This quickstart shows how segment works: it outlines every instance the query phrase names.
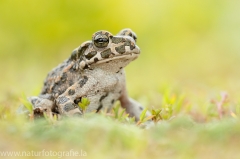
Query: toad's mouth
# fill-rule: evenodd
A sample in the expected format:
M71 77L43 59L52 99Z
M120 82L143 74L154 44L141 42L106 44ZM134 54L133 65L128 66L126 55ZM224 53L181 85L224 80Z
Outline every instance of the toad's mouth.
M113 62L117 60L128 60L132 61L136 59L137 57L138 59L139 53L135 53L134 52L126 54L120 55L122 54L118 55L115 55L106 59L102 59L94 63L91 64L96 64L107 63L112 61Z

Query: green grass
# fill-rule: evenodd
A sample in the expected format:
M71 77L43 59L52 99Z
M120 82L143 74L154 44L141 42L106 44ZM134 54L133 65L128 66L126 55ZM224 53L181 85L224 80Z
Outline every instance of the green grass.
M238 145L240 141L239 132L240 134L240 120L232 118L204 123L198 123L194 121L188 115L179 116L167 121L160 121L153 127L149 129L142 129L133 124L122 123L105 116L97 114L86 115L84 118L70 118L53 123L46 120L39 120L31 122L19 117L6 120L1 120L0 124L1 130L1 141L0 146L2 151L40 151L44 150L49 151L69 151L72 149L79 152L83 151L87 153L88 158L158 158L159 156L169 158L235 158L239 158Z
M53 151L58 152L60 157L63 152L77 151L79 153L85 154L90 158L159 158L159 156L166 158L177 158L181 159L190 158L239 158L238 145L240 141L240 129L239 110L231 110L227 102L226 94L222 93L221 98L209 104L205 112L198 111L194 113L192 107L185 103L182 95L170 94L164 96L162 105L158 110L159 113L155 125L147 129L143 129L141 125L135 122L125 114L123 109L120 109L118 104L109 115L103 111L99 114L92 113L86 114L82 117L64 118L58 121L56 119L47 117L42 119L31 120L29 117L16 115L15 108L9 107L1 107L0 114L0 126L1 130L0 141L0 145L1 151L7 152L12 151L34 151L35 153L41 151ZM221 113L217 107L222 109ZM186 107L190 107L187 111Z
M1 75L0 86L0 152L15 151L67 151L74 150L87 152L88 158L177 158L181 159L210 158L240 158L239 148L240 88L240 62L240 38L239 34L240 20L239 1L219 0L182 0L158 1L130 0L112 1L104 0L100 1L74 0L69 1L63 0L40 1L22 0L23 1L13 0L9 1L0 1L0 71ZM51 69L70 56L71 52L83 42L90 39L93 33L99 30L107 30L114 34L118 33L122 28L130 28L135 31L138 37L137 45L141 48L141 56L125 68L129 95L138 101L156 116L152 118L157 124L149 129L143 129L141 123L136 123L124 113L124 110L116 106L111 114L104 113L98 114L85 114L83 118L71 118L58 121L52 119L32 121L16 115L15 111L21 103L29 104L24 101L23 91L26 96L39 95L44 79ZM86 102L79 107L85 107Z

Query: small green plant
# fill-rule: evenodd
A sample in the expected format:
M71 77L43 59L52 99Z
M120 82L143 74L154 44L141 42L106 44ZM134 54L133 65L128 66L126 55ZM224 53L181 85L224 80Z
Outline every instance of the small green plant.
M235 114L232 110L231 115L232 116L235 118L239 118L240 116L240 105L239 102L236 106L234 112L235 110Z
M174 114L181 112L182 110L187 111L188 108L189 107L188 104L185 99L185 95L176 91L172 91L171 89L167 89L165 88L161 93L162 98L161 109L153 110L152 109L151 113L156 116L152 119L156 122L160 120L168 120L172 118ZM187 109L185 109L186 107Z
M78 105L81 109L84 115L85 111L90 103L89 99L85 97L82 97L80 103L79 101Z
M122 122L127 121L129 123L134 123L135 119L136 118L130 117L128 116L130 115L125 112L125 109L120 110L120 105L118 105L112 109L114 114L114 116L113 117L119 121Z
M34 119L34 115L32 102L31 104L27 99L26 95L24 94L22 94L22 98L19 98L19 99L23 105L29 112L29 117L30 121L33 121Z
M52 125L56 124L56 123L58 119L57 115L55 114L50 113L52 112L43 112L43 115L46 120L47 120L50 125Z
M173 115L173 109L171 105L165 105L162 110L161 113L160 113L163 120L169 120Z
M163 119L160 113L161 113L162 109L152 109L151 112L153 116L152 120L156 123L161 120Z
M216 106L217 110L217 112L219 119L222 119L224 115L226 115L228 111L225 106L226 105L227 105L229 101L228 97L228 93L226 92L220 92L220 100L214 100L213 98L211 102Z
M28 101L26 95L24 94L23 93L21 98L18 99L21 101L21 102L30 113L33 113L33 108L32 104Z
M148 110L146 107L142 112L140 116L140 118L138 122L137 121L137 125L140 125L145 122L149 120L153 120L151 119L155 116L154 115L146 116L146 114Z

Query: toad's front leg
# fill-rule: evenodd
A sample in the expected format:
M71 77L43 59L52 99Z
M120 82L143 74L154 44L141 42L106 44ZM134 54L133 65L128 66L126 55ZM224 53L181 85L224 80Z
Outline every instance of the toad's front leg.
M126 88L126 85L124 85L122 91L122 93L119 99L122 107L126 109L126 111L131 117L135 117L135 120L139 122L140 116L144 108L141 104L136 101L128 96ZM146 113L147 118L149 116L151 116L151 114L148 110ZM148 121L148 123L153 123L150 121Z
M79 81L75 83L71 86L62 94L56 99L56 102L57 108L60 114L68 116L77 115L81 115L82 113L82 112L78 106L79 99L84 96L93 89L97 82L94 78L86 77L88 76L83 76Z

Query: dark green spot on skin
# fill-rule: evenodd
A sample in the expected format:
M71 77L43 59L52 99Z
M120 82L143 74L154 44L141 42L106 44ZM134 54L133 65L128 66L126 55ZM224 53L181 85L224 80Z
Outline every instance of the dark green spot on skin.
M125 53L125 45L121 45L121 46L115 48L116 51L121 54Z
M59 81L55 81L54 86L55 87L60 84L62 83Z
M80 58L83 54L90 44L91 43L88 43L84 44L85 45L79 47L78 49L73 51L71 55L70 60L76 60Z
M65 65L60 66L60 70L61 70L65 67L64 66Z
M117 37L113 37L112 39L112 43L118 44L118 43L122 42L122 38Z
M52 86L52 91L50 91L54 94L58 93L60 96L64 91L65 93L66 88L64 88L63 84L60 80L59 82L55 83L53 87Z
M110 102L113 104L114 104L115 100L114 99Z
M74 84L73 80L69 80L69 86L72 86Z
M97 53L96 51L92 51L90 52L86 55L85 56L88 60L95 56Z
M72 60L76 60L77 58L77 56L78 50L74 50L71 55L70 59Z
M59 97L58 102L58 104L63 104L65 103L70 99L64 96L60 96L62 97Z
M80 87L83 87L86 83L88 81L88 77L86 76L84 76L83 79L82 78L79 82Z
M101 102L102 100L108 96L108 93L102 96L101 97L99 101Z
M85 65L83 69L88 69L90 67L87 65Z
M74 68L76 68L74 64L70 69L69 71L72 73L76 71L76 69Z
M88 47L90 45L88 44L83 45L85 46L79 47L77 57L78 59L81 55L82 57L82 55Z
M107 32L104 34L107 36L110 34Z
M74 105L70 103L67 103L64 107L64 111L68 112L69 111L75 109Z
M97 62L98 60L98 58L96 56L94 59L94 62Z
M74 95L75 94L75 90L74 89L70 89L68 92L69 95Z
M126 46L130 46L131 45L130 41L127 41L123 44Z
M103 104L100 104L96 111L97 112L99 112L103 106L101 105Z
M111 53L111 49L110 48L102 52L101 53L101 57L104 58L108 58L109 57Z
M130 46L130 48L132 51L135 47L136 46L132 45L130 41L127 41L123 44L126 46Z
M60 88L60 90L58 92L60 95L64 93L66 89L62 88Z
M137 37L134 35L132 36L135 41L136 43L137 41Z

